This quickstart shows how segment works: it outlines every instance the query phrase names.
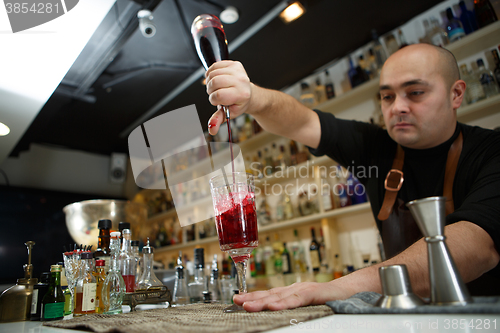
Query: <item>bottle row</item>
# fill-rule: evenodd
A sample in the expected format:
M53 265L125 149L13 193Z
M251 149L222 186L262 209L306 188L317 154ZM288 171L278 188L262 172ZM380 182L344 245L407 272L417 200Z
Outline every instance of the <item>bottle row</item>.
M460 65L461 79L465 81L467 86L465 93L465 100L467 104L472 104L481 100L498 95L500 92L500 61L499 54L497 49L492 49L491 53L495 63L494 66L493 71L485 67L482 57L476 60L477 68L469 71L466 64Z
M458 10L453 11L451 7L446 9L442 22L433 16L422 20L424 35L419 38L418 42L431 44L442 47L459 40L467 35L484 27L498 20L494 9L489 0L479 0L467 5L463 0L458 3ZM376 30L372 30L372 40L364 49L363 54L358 54L356 59L351 55L347 56L347 72L345 73L348 78L351 89L377 77L386 59L399 49L409 44L401 29L398 29L396 33L387 33L380 39ZM312 108L335 96L334 87L330 74L327 69L311 80L309 79L300 82L300 94L299 101L307 107Z

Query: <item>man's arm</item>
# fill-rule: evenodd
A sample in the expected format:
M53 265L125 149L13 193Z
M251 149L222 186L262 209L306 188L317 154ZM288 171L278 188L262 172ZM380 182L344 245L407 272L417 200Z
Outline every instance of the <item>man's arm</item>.
M219 106L209 122L209 128L210 134L215 135L218 131L221 124L225 121L225 117L219 105L229 106L230 116L234 118L244 113L251 114L266 131L295 140L313 148L318 148L321 136L321 129L319 119L316 113L303 105L294 98L284 93L275 90L265 89L251 83L241 63L232 61L221 61L213 64L206 73L207 91L210 103L215 106Z
M378 267L399 264L405 264L408 269L413 290L417 294L424 297L429 297L430 291L428 270L427 247L425 240L421 239L400 254L382 263L359 270L341 278L325 283L315 283L311 282L297 283L287 287L274 288L268 291L262 291L241 295L234 296L234 303L244 306L247 311L280 310L315 304L323 304L327 301L347 298L359 292L366 291L374 291L382 294ZM461 221L445 227L445 234L448 247L462 277L465 282L472 281L493 268L499 263L500 257L489 234L477 225L466 221Z

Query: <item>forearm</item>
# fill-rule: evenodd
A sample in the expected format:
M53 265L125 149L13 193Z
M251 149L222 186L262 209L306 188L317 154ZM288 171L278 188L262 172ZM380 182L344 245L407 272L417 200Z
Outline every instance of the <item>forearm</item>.
M499 261L499 255L490 236L481 227L469 222L463 221L449 225L445 227L446 243L464 282L470 282L496 266ZM408 269L413 291L423 297L430 297L430 288L428 268L427 245L423 239L420 240L398 255L386 261L355 272L340 279L329 282L339 288L344 288L351 295L363 291L369 291L382 292L378 271L378 267L400 264L405 264Z
M291 96L279 91L267 89L251 84L252 98L249 106L246 112L253 116L266 131L300 142L312 148L317 148L319 144L321 133L319 118L315 112L303 105Z

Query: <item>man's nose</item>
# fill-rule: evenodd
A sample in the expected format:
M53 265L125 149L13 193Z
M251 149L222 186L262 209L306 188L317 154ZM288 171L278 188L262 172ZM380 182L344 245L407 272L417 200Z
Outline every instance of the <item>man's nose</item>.
M404 113L408 113L410 110L409 106L409 102L406 97L407 96L400 95L396 95L395 98L394 102L392 106L392 113L396 115L398 115Z

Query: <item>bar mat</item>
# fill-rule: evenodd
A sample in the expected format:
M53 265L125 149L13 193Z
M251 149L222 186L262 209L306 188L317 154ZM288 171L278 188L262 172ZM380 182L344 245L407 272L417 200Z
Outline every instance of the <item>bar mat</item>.
M491 297L473 297L473 303L464 306L428 305L418 306L412 309L388 309L374 306L382 294L371 292L362 292L352 296L345 300L330 301L325 303L332 308L335 313L342 314L423 314L446 313L478 313L495 314L500 313L500 297L495 296Z
M161 332L173 332L177 333L194 332L236 332L240 333L265 331L291 325L290 320L295 319L294 323L302 322L334 314L332 309L326 305L310 306L288 310L276 311L266 311L250 313L243 312L231 313L222 312L229 305L223 304L193 304L180 307L137 311L124 314L110 315L96 314L64 320L43 323L47 326L70 329L80 329L103 333L112 332L128 333Z

